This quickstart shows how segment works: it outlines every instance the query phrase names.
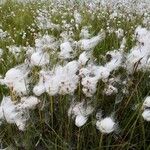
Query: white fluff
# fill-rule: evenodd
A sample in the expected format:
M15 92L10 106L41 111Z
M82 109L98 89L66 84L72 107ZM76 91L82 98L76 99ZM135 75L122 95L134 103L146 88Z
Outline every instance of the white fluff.
M64 71L69 73L70 74L76 74L77 70L78 72L79 66L78 62L74 60L75 61L71 61L64 66Z
M0 48L0 59L2 57L3 53L3 49Z
M76 23L79 24L82 22L82 17L80 13L76 10L74 12L74 18Z
M150 69L150 65L149 61L150 51L149 52L150 46L150 40L149 42L150 36L150 31L144 28L139 27L135 30L135 34L137 42L136 46L131 49L129 54L127 56L126 64L126 68L129 73L133 73L134 71L138 71L140 70L145 71Z
M92 65L91 64L86 67L88 68L84 68L80 69L79 74L80 77L82 77L82 79L81 83L83 87L82 90L84 94L88 97L92 97L95 92L96 92L97 88L97 84L100 79L102 79L103 80L108 78L110 74L110 71L106 68L102 66L98 66Z
M94 93L95 93L97 89L97 85L98 79L94 77L93 78L89 77L85 77L84 79L83 77L81 84L82 82L83 88L82 90L84 94L88 97L92 97Z
M86 116L90 115L93 111L93 107L87 104L86 105L84 101L80 102L73 102L70 107L68 111L68 112L69 117L71 115L75 115L75 116L79 115Z
M144 101L143 106L144 108L149 107L150 107L150 96L147 96Z
M46 90L44 84L40 84L36 85L33 89L33 93L37 96L39 96L43 94Z
M95 71L96 77L99 79L107 79L109 77L110 73L110 71L107 67L99 66Z
M65 42L61 44L60 47L60 52L59 57L63 59L66 59L71 58L71 52L73 52L73 48L71 47L71 43L69 42Z
M49 80L47 80L49 81L45 83L46 92L50 95L52 96L58 94L59 90L59 84L60 86L59 78L58 78L54 76L51 76L53 77Z
M75 124L77 127L81 127L82 126L87 122L88 118L89 117L85 117L81 115L77 115L75 119Z
M33 89L33 93L37 96L39 96L45 92L46 92L45 81L45 77L47 80L47 72L46 72L43 70L41 70L39 74L39 80L38 84L35 85Z
M70 62L64 66L57 66L50 72L52 73L44 73L43 75L45 80L43 84L44 84L46 91L49 95L63 94L73 94L73 93L76 89L78 85L79 78L77 74L76 76L76 72L78 71L78 63L77 61L73 61L71 62ZM44 87L43 88L44 90Z
M46 34L41 37L36 39L35 40L35 46L37 51L45 51L50 50L48 51L52 50L56 50L58 47L58 42L54 40L56 39L52 36Z
M146 110L148 109L144 110L143 114L142 112L142 117L145 119L143 120L150 121L150 110Z
M20 47L14 46L16 45L12 45L7 47L9 51L10 52L16 56L18 56L22 49L20 45Z
M120 28L116 31L115 32L116 34L119 39L123 37L124 35L124 30Z
M11 98L9 97L4 97L1 103L1 107L3 114L3 119L5 119L8 123L12 124L16 124L18 126L19 130L25 130L25 128L26 122L29 116L28 111L26 111L23 109L18 108L16 104L15 106L15 103L11 101Z
M7 37L8 33L7 32L2 30L1 28L0 30L0 39L3 39Z
M60 25L58 24L53 23L49 16L49 14L48 10L44 9L40 10L41 11L37 10L37 14L38 14L36 18L36 23L39 29L51 29L51 30L55 29L59 30L60 29Z
M79 41L78 40L78 44L82 50L87 50L85 51L93 50L105 37L105 33L103 32L99 34L100 35L95 36L90 39L83 39Z
M81 53L79 56L79 57L78 61L80 65L85 65L90 58L91 56L91 54L85 51L86 52Z
M78 127L80 127L84 125L87 121L88 120L88 116L94 111L94 108L88 104L85 104L84 100L83 102L73 102L70 107L68 111L68 115L69 117L72 116L72 118L75 118L75 125Z
M28 91L29 85L29 80L28 75L29 71L26 65L25 64L21 64L23 65L17 66L14 68L12 68L6 72L5 76L3 80L4 85L5 84L15 92L17 92L17 94L22 95L26 95Z
M117 70L122 64L123 55L122 52L115 50L113 51L107 52L106 56L107 55L109 54L111 57L111 61L105 64L105 66L110 72L114 70Z
M87 68L81 68L79 71L79 75L82 79L83 78L89 75L90 74L90 70Z
M130 53L127 55L126 68L127 69L129 73L133 73L133 71L144 70L145 67L146 69L148 57L149 53L148 54L148 49L145 49L142 45L142 47L137 46L135 47L132 49L131 48L131 53Z
M80 33L80 36L83 40L84 38L87 39L91 37L89 36L91 36L87 27L83 27Z
M20 103L21 108L26 109L35 109L36 106L38 106L36 105L40 103L40 100L37 98L33 96L28 96L30 97L22 97L21 99L21 103L20 101L21 105Z
M31 57L31 55L35 52L35 48L33 47L27 46L29 47L25 47L26 51L26 53L27 57Z
M34 66L42 66L46 65L50 63L49 56L49 54L48 53L44 53L40 51L41 52L36 52L32 54L31 59L31 65Z
M101 120L98 120L96 123L96 125L97 129L101 131L103 133L107 133L108 134L114 131L115 130L115 126L116 126L114 121L111 117L107 117Z
M135 35L137 40L138 40L138 42L146 44L146 45L149 44L150 32L150 31L145 28L143 28L140 26L138 26L135 31Z
M11 97L3 97L3 99L1 103L0 110L0 120L5 120L9 123L12 124L16 124L18 126L19 130L20 130L24 131L26 127L26 123L29 118L29 110L31 109L35 109L36 105L40 102L36 97L32 96L28 97L22 97L20 102L19 103L15 103L15 102L11 100Z

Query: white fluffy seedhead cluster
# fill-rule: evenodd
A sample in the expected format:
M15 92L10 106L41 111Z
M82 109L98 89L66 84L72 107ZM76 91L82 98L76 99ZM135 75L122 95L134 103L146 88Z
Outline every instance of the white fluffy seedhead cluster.
M30 60L31 65L34 66L41 66L41 67L46 65L50 63L50 53L51 55L54 54L55 50L57 50L59 45L58 46L58 41L55 41L55 38L53 36L45 35L44 36L35 40L35 51L36 52L32 53Z
M1 28L0 30L0 39L3 39L7 37L8 33L7 32L2 30Z
M93 50L105 37L105 32L102 32L100 33L96 36L93 37L89 39L82 39L79 41L78 42L78 46L79 46L81 50L90 51L88 50Z
M80 36L82 39L89 39L91 36L91 34L90 34L87 26L85 26L81 29Z
M11 52L14 56L18 56L20 53L22 49L21 45L20 47L19 47L15 45L12 45L7 47L10 53Z
M79 10L75 10L74 13L74 19L76 24L81 24L82 20L82 16L81 15L78 11Z
M79 55L79 56L78 62L81 68L83 66L86 65L86 63L90 60L91 56L91 52L87 52L85 51Z
M6 72L4 79L1 79L1 83L6 85L6 86L10 88L10 90L11 90L19 95L26 95L28 94L29 82L30 81L28 77L29 71L28 66L24 64L17 66L14 68L12 68Z
M150 96L147 96L144 101L143 103L143 107L144 111L143 111L142 115L144 119L144 120L149 121L150 121Z
M38 14L36 18L36 23L39 29L53 29L51 30L55 29L59 30L60 29L60 25L58 24L53 23L50 18L50 14L48 10L42 9L41 11L41 9L37 11L37 15Z
M119 40L120 39L123 37L124 37L124 30L120 28L116 31L115 32L117 36Z
M117 126L117 125L112 117L108 117L104 118L99 117L99 118L96 123L96 127L98 130L104 134L108 134L115 131Z
M150 67L150 60L149 55L150 57L150 50L149 52L150 47L150 43L149 41L150 35L150 31L145 28L137 27L136 32L135 30L135 35L137 42L136 46L132 48L130 52L127 56L126 65L126 69L127 69L129 73L133 73L135 71L142 70L140 71L145 71L149 69Z
M109 62L105 64L105 69L106 67L109 71L110 72L111 72L118 69L121 65L122 66L123 59L124 53L123 55L122 51L116 50L108 52L107 51L106 55L110 55L111 59L110 62Z
M78 70L78 63L77 61L73 61L71 62L70 62L66 65L64 67L60 66L58 66L53 70L50 72L43 72L42 70L40 77L39 83L34 87L33 92L38 96L45 92L45 91L50 95L63 94L73 94L78 85L79 78L76 74L76 73Z
M81 83L83 87L82 91L83 91L84 94L88 97L92 97L94 93L95 93L97 88L97 84L100 79L104 79L108 78L109 74L109 71L107 70L108 69L102 66L98 66L90 64L91 65L89 65L85 68L80 69L79 75L81 75L79 76L83 78L82 79Z
M3 49L0 48L0 59L2 57L3 53Z
M12 101L11 97L3 97L3 99L0 106L0 117L1 123L5 120L7 122L11 124L16 124L19 130L20 130L24 131L26 127L26 123L30 116L29 115L29 111L30 109L34 109L36 105L40 102L36 97L32 96L28 97L22 97L19 103L14 103L16 102Z
M78 127L80 127L84 125L87 121L89 116L94 110L94 109L91 105L87 104L83 101L84 102L73 102L70 107L68 111L68 116L72 116L73 119L75 119L75 125Z
M67 42L62 43L60 46L60 52L59 57L63 59L67 59L72 58L73 49L71 43L67 41Z
M106 54L107 55L109 54L111 58L111 60L103 66L97 66L89 64L87 67L80 69L79 75L82 77L82 81L81 81L83 88L83 93L88 97L92 97L95 92L96 92L97 88L97 84L99 80L104 80L108 79L109 76L112 71L116 70L121 66L122 66L123 57L123 53L119 51L113 50L115 51L111 51ZM111 85L111 89L109 86L109 90L107 93L109 94L111 91L112 87ZM117 89L116 89L113 87L113 92L117 93Z
M20 130L24 130L29 116L29 110L35 108L40 101L34 96L26 97L29 95L28 91L32 90L36 96L40 96L45 92L52 96L59 94L63 95L68 94L73 95L78 87L78 85L81 85L84 96L92 98L97 90L97 85L99 81L103 81L106 84L109 79L109 77L114 75L113 73L121 67L124 66L128 73L132 73L136 70L144 70L149 68L150 62L149 58L150 54L149 50L150 46L149 37L150 39L150 31L145 28L138 27L135 32L135 36L137 43L135 47L133 47L127 55L124 52L126 42L125 31L120 28L117 31L109 26L109 21L106 27L107 31L102 31L93 37L89 30L90 26L81 27L82 23L84 19L79 10L76 10L72 13L70 8L67 9L73 17L69 22L69 18L64 18L68 15L65 11L62 15L61 11L57 14L61 14L61 26L52 22L52 17L51 15L56 13L57 9L53 8L50 10L42 9L37 11L37 16L35 22L32 26L37 25L39 30L44 31L48 29L52 30L61 31L58 39L51 35L45 34L41 36L36 35L35 44L33 47L28 47L24 48L26 52L27 57L23 66L12 68L6 72L4 79L0 79L0 83L5 85L18 95L22 96L20 102L16 104L12 101L10 97L4 97L0 107L0 116L1 120L6 120L7 122L16 124ZM105 54L110 56L110 60L106 63L102 65L95 64L92 54L94 49L99 46L106 36L106 33L116 33L117 38L121 40L119 49L108 52ZM74 117L76 126L81 127L87 122L89 115L93 113L94 109L90 104L86 104L84 100L83 102L74 102L69 108L68 115ZM97 129L104 133L110 133L116 130L116 123L112 117L98 118L96 124ZM39 74L39 80L33 89L29 89L29 85L32 82L28 76L33 66L39 66L40 69ZM107 96L118 93L118 89L111 83L105 86L104 92ZM92 19L99 6L96 2L88 2L89 6L88 7L93 9L88 11ZM8 47L8 50L16 56L18 56L22 50L23 47L18 47L13 45ZM109 16L110 19L123 18L127 16L124 16L115 9ZM149 120L149 110L145 108L143 114L144 120ZM104 1L100 4L107 6L108 2L114 8L113 2L117 0L106 2ZM79 40L75 42L76 31L80 31ZM6 36L4 31L0 30L0 40ZM54 54L58 55L54 59L58 60L54 65L50 57L55 57ZM144 107L149 107L148 100L144 103ZM97 15L97 18L102 16L105 17L103 13ZM27 62L28 62L29 67L25 67ZM58 3L58 7L63 6ZM76 54L75 58L72 54ZM34 72L32 75L34 79Z
M42 51L51 50L57 50L58 46L59 48L58 41L56 41L55 37L51 35L46 34L41 37L36 39L35 40L35 46L37 51L41 51L40 50Z
M49 54L47 52L43 53L42 51L38 51L40 52L36 52L32 54L31 59L31 65L34 66L44 66L50 63L49 58Z

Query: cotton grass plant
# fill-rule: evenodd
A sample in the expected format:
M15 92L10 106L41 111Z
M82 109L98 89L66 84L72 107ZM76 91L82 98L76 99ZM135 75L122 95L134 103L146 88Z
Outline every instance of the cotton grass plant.
M23 149L27 150L40 149L44 150L63 149L79 150L126 149L149 149L149 129L150 113L149 109L150 105L149 99L150 79L149 75L150 63L150 16L149 11L150 5L149 1L114 1L70 1L22 1L8 0L1 3L0 8L0 97L1 101L0 106L0 149Z

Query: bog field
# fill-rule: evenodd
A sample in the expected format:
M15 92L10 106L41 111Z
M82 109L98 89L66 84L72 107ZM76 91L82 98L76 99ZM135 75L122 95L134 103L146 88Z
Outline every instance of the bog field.
M0 150L150 150L150 47L150 0L0 0Z

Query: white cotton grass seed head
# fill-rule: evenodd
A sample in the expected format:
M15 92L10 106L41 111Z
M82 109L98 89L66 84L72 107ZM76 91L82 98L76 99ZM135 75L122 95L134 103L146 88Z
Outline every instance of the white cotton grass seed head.
M86 65L86 64L90 58L91 56L91 54L85 51L79 55L79 57L78 61L81 66Z
M78 62L74 60L75 61L72 61L68 63L64 66L64 71L70 74L75 75L79 68L79 66Z
M80 24L82 21L82 17L80 13L76 10L74 12L74 17L76 24Z
M90 39L82 39L79 41L78 42L78 46L79 46L81 50L89 51L94 49L101 41L102 43L102 41L105 37L105 32L102 32L100 33L96 36L95 36Z
M142 26L138 26L135 31L135 35L137 40L139 41L137 42L144 43L148 41L145 39L149 39L147 38L150 37L150 32L145 28L140 27Z
M110 72L108 68L101 66L97 68L96 71L96 76L97 78L105 80L106 79L110 76Z
M20 70L16 68L12 68L6 72L5 76L5 80L9 82L7 83L10 83L19 78L23 75L21 71L22 70Z
M26 95L28 93L29 81L28 75L29 71L28 66L27 68L26 64L22 64L22 65L17 66L14 68L12 68L6 72L5 76L3 80L3 82L6 86L10 88L15 92L20 95Z
M97 121L96 124L97 129L103 133L109 134L109 133L113 132L116 128L116 123L115 123L113 118L109 117L107 117L103 119Z
M18 56L22 50L22 49L21 45L20 47L18 47L15 45L10 45L12 46L7 46L7 47L9 51L10 52L16 56Z
M20 107L19 104L15 104L11 99L10 97L3 97L3 99L1 103L1 105L3 117L2 119L7 121L8 123L12 124L16 124L19 130L20 130L24 131L26 126L26 122L29 118L29 111Z
M106 53L106 55L110 55L111 57L111 61L109 61L109 62L105 64L105 66L110 72L114 70L116 70L122 65L123 57L123 56L122 52L121 52L117 50L112 50L114 51L110 51Z
M27 97L22 97L21 99L21 103L20 103L22 108L27 109L35 109L35 108L40 102L40 101L37 97L31 96Z
M1 125L4 118L3 111L3 109L0 105L0 125Z
M87 26L86 26L82 28L80 33L80 37L83 39L86 38L86 39L90 38L91 35L90 34Z
M116 31L115 32L117 37L120 39L124 36L124 30L120 28Z
M75 102L73 101L68 111L68 116L70 117L71 115L72 119L75 119L75 125L78 127L80 127L84 125L87 121L89 116L94 110L94 109L91 105L87 104L85 104L85 101L79 102Z
M150 121L150 110L148 109L144 110L144 112L142 114L143 119L147 121Z
M59 84L60 84L58 81L59 81L57 77L54 77L50 81L45 84L46 91L49 95L53 96L53 95L56 95L58 92L59 91ZM51 82L50 82L51 81Z
M147 96L144 101L143 106L144 108L149 107L150 107L150 96Z
M81 83L83 86L82 90L84 94L88 97L92 97L95 92L96 92L97 88L98 79L95 77L86 77L84 78L83 78Z
M81 115L77 115L75 119L75 124L77 127L81 127L82 126L87 122L88 119L89 118Z
M40 51L41 52L36 52L32 54L31 59L31 65L34 66L44 66L48 64L49 64L50 60L49 59L49 54L45 52L46 53L44 53Z
M0 48L0 59L2 57L3 53L3 49Z
M52 36L45 34L47 35L44 35L41 37L37 39L35 39L35 46L37 50L43 50L41 51L52 48L53 43L54 45L55 40L56 39Z
M22 80L17 80L17 81L13 83L15 84L11 87L13 87L13 91L17 93L18 95L22 96L23 95L27 95L28 94L29 86L28 81L24 79L20 79Z
M73 52L73 49L70 42L67 41L67 42L62 43L60 46L60 50L59 57L62 59L68 59L72 57L71 53Z
M44 84L40 84L36 85L33 89L33 93L37 96L39 96L43 94L46 90Z
M26 127L26 123L24 122L20 122L22 121L18 120L17 119L16 124L19 130L24 131L25 131Z

